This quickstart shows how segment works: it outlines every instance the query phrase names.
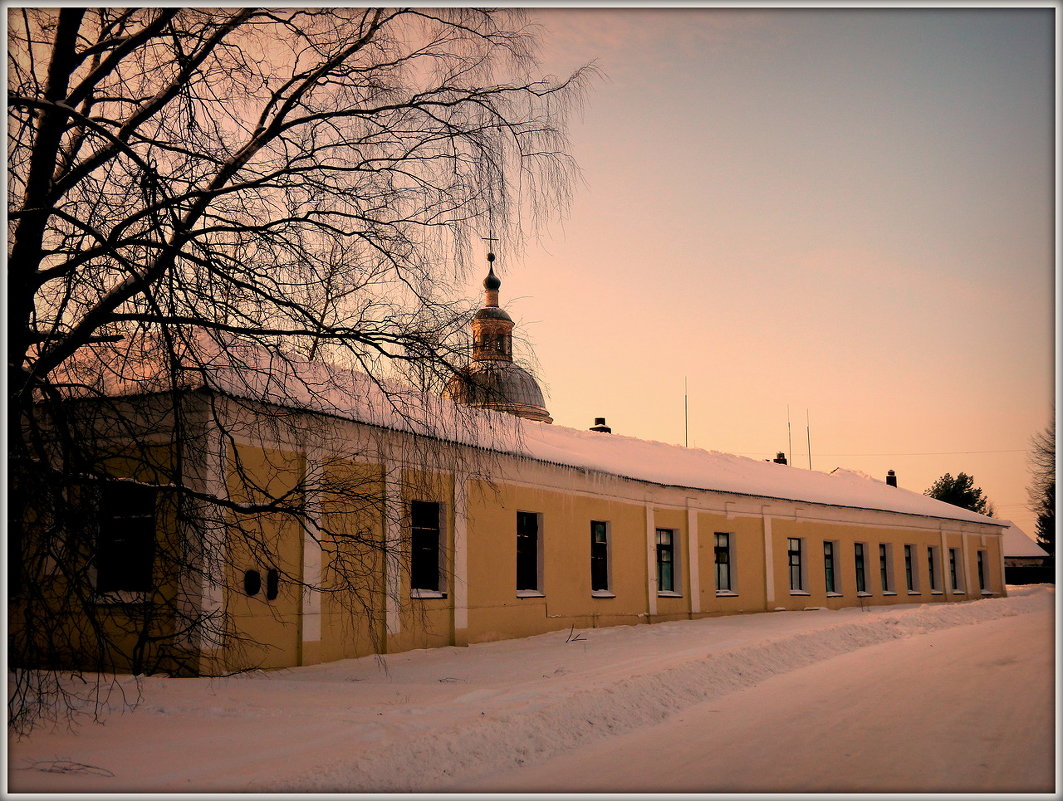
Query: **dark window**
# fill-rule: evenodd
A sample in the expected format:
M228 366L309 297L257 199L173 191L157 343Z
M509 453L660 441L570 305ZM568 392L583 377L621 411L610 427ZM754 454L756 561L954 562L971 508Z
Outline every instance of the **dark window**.
M792 591L804 591L804 586L802 556L802 540L799 538L788 538L788 556L790 579L790 586Z
M729 533L715 533L715 558L717 591L732 591L731 558L731 542Z
M243 581L244 591L247 596L254 596L261 590L261 576L258 570L245 570Z
M936 591L940 589L938 569L938 563L937 548L928 545L927 551L930 586L931 590Z
M266 586L266 600L274 600L278 597L279 591L279 572L276 568L271 568L267 571Z
M856 581L856 587L858 592L867 592L867 588L865 564L865 549L863 543L855 543L855 559Z
M675 590L674 563L674 531L666 529L656 529L657 570L658 591L670 592Z
M913 546L907 543L904 547L904 555L906 579L906 584L908 592L914 592L916 588L913 558Z
M440 504L435 502L412 501L411 509L411 589L426 590L439 592L440 586Z
M100 524L96 557L96 588L98 592L149 592L153 587L152 570L156 535L155 516L157 488L127 483L115 483L104 486L101 499Z
M591 521L591 574L592 590L609 590L608 549L608 527L605 521Z
M985 551L979 550L977 553L977 564L980 591L985 591L987 587L985 557Z
M824 571L826 592L831 593L837 592L836 586L835 563L834 543L830 541L824 541Z
M881 586L883 592L892 592L889 558L889 549L887 545L879 543L880 568Z
M538 513L517 512L517 591L528 590L537 591L541 589L539 585L539 517Z

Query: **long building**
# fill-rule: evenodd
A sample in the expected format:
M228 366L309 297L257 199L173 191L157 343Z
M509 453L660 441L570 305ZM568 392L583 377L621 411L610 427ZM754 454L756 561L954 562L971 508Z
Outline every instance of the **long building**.
M611 432L602 419L589 431L553 425L535 378L512 360L512 320L498 304L499 281L492 271L485 282L486 304L474 318L472 360L438 397L385 386L363 374L265 356L253 346L206 337L180 384L182 481L194 490L203 514L177 513L168 487L175 456L171 408L142 379L126 384L114 377L105 389L114 415L135 420L139 444L159 441L157 459L111 457L115 488L95 494L99 541L92 555L98 606L118 635L109 663L119 667L149 629L171 635L156 664L177 673L215 673L249 668L294 666L372 654L520 637L556 630L659 622L736 613L962 601L1006 593L1000 535L1007 524L898 487L894 476L881 481L852 471L814 472L782 463L647 441ZM167 602L149 625L136 617L160 597ZM83 662L94 645L87 641L68 658ZM116 357L96 354L100 369ZM188 638L174 635L198 620ZM136 359L152 359L147 345Z

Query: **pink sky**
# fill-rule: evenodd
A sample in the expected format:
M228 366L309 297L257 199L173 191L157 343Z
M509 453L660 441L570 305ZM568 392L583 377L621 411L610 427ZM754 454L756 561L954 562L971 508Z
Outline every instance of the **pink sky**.
M792 421L793 463L807 470L806 408L810 418L813 469L848 467L879 476L894 468L902 486L921 492L944 472L972 474L1002 516L1033 535L1034 517L1025 507L1029 437L1051 421L1054 406L1053 23L1052 9L619 9L534 9L530 17L543 26L544 68L559 75L594 59L606 77L589 85L584 112L571 126L572 150L583 173L569 214L519 253L499 243L500 297L530 342L555 423L585 429L600 415L622 434L682 444L684 378L689 388L689 440L698 447L766 458L788 448L787 407Z

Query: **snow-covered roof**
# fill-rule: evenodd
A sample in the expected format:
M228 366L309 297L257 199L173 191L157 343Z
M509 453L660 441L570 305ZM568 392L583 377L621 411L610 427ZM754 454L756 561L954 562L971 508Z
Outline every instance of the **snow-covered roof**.
M364 373L272 353L260 345L201 331L187 342L180 384L188 389L209 388L234 397L314 411L372 425L424 435L537 460L671 486L801 502L877 510L1002 526L1003 522L881 481L856 471L838 469L829 474L735 455L525 420L507 414L457 405L448 399L424 394L409 387L385 384ZM151 343L127 342L91 348L70 370L108 396L129 395L167 389L164 384L154 388L150 375L166 381L160 350ZM124 360L136 362L135 379L128 378L130 370L114 371Z
M1009 527L1003 531L1002 542L1003 554L1008 557L1049 557L1048 553L1027 534L1011 521L1000 521Z

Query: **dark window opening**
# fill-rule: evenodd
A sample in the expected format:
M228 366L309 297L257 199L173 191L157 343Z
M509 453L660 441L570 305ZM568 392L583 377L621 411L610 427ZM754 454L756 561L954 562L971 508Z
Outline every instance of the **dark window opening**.
M539 517L537 513L517 512L517 565L516 588L519 592L523 590L536 591L541 589L539 585Z
M864 543L855 543L855 558L856 580L856 587L858 592L867 592Z
M440 504L435 502L412 501L411 506L411 589L439 592L440 588Z
M913 565L913 545L906 544L904 547L904 553L906 580L906 584L908 592L914 592L916 588L915 585L915 577Z
M836 593L835 563L834 543L830 541L824 541L824 561L825 583L827 593Z
M266 582L266 600L274 600L278 597L279 591L279 572L276 568L271 568L267 571Z
M665 529L656 529L658 591L675 591L674 568L674 542L673 531Z
M790 589L796 591L803 591L804 587L802 557L802 542L800 538L788 538L788 557L790 577Z
M152 569L154 556L156 530L155 509L158 488L128 483L104 484L101 500L99 533L96 556L96 591L101 592L149 592L153 585Z
M716 533L714 549L717 591L732 591L730 540L730 533Z
M260 573L256 570L248 570L244 572L243 585L245 594L250 597L254 596L260 591L262 582Z
M880 573L882 592L890 592L892 589L890 580L889 559L889 550L886 544L879 543L880 569Z
M980 591L985 591L987 588L986 573L985 552L980 550L977 553L977 562L978 576Z
M608 528L606 523L602 521L591 521L591 573L592 591L609 591L608 553Z

